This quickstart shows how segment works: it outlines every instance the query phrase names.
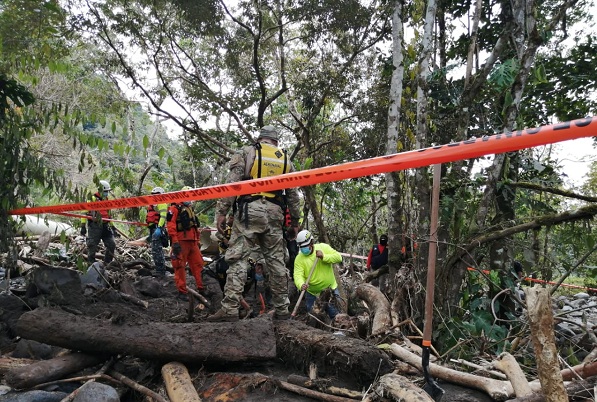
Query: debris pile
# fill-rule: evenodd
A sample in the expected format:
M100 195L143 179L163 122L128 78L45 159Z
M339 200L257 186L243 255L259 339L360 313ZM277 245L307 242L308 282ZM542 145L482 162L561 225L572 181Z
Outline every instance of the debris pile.
M351 268L342 271L350 299L346 304L360 303L359 315L338 314L333 324L315 309L309 316L302 307L295 320L277 321L254 295L249 282L244 319L230 323L209 323L204 318L216 309L222 297L222 287L213 273L215 256L208 256L203 276L206 288L202 294L197 293L192 275L187 276L190 298L180 300L171 272L164 277L155 276L149 253L143 242L118 239L117 258L108 265L99 262L79 268L86 259L84 244L76 237L68 239L68 250L61 243L49 241L43 236L20 240L18 269L0 271L0 377L0 401L169 401L254 401L273 400L296 401L377 401L388 400L433 401L422 389L420 348L400 332L401 326L415 327L412 323L394 323L387 298L377 288L367 283L370 277ZM514 357L506 353L481 367L461 360L453 369L436 361L430 364L431 373L446 391L442 401L536 400L542 389L538 380L528 382ZM559 308L572 314L570 319L557 321L558 328L579 343L586 342L589 351L594 346L593 339L582 339L593 333L593 324L579 311L597 313L596 299L581 294L575 299L555 300ZM588 362L561 372L563 379L584 378L565 385L569 395L591 389L597 365ZM294 294L291 301L291 309L298 296Z

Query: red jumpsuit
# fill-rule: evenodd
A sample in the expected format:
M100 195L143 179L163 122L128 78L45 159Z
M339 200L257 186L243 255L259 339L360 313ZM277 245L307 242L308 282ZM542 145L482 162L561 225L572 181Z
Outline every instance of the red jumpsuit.
M179 292L184 294L188 293L186 283L186 264L188 263L191 272L196 281L197 289L199 292L203 291L202 272L204 264L202 254L200 250L200 234L198 222L190 207L186 207L182 204L172 204L168 210L167 226L168 232L171 238L171 244L179 243L181 247L181 252L176 256L172 250L171 257L171 261L174 272L174 277L176 286ZM187 212L185 217L185 209Z

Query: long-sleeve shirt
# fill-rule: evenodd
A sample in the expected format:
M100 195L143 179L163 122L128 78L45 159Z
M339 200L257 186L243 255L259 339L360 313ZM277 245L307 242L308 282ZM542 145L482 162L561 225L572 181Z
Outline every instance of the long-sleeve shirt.
M305 255L299 252L294 263L294 282L299 291L302 286L306 282L316 257L316 251L321 250L323 254L323 259L317 259L317 263L310 281L307 291L311 294L317 296L325 289L329 287L333 290L337 289L337 284L334 273L332 264L339 263L343 260L341 254L326 243L316 243L311 254Z

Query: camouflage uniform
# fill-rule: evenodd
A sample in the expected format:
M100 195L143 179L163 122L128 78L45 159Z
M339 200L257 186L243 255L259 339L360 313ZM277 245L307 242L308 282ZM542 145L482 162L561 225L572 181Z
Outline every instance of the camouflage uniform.
M284 316L289 314L288 307L290 303L288 297L288 272L285 264L288 254L283 234L284 211L281 206L266 196L253 195L250 201L238 208L235 212L229 247L226 251L225 258L229 265L222 303L222 310L229 316L238 315L240 301L250 266L248 260L252 254L261 254L264 258L272 294L272 301L276 315ZM229 164L230 171L227 179L228 183L240 181L247 178L252 178L251 169L256 156L255 146L247 146L236 152ZM297 226L300 214L300 200L297 188L285 189L287 203L290 213L293 226ZM237 196L219 200L215 213L219 216L225 216L237 200ZM286 173L294 170L292 164L288 161Z
M95 257L101 241L104 243L105 249L104 262L107 264L113 260L116 246L114 238L113 227L109 221L104 221L104 219L109 219L110 215L108 210L97 210L90 213L91 218L81 218L82 225L87 225L87 233L86 243L87 247L88 263L92 265L95 261ZM103 197L99 192L96 192L90 202L97 201L103 201L107 199L107 197Z

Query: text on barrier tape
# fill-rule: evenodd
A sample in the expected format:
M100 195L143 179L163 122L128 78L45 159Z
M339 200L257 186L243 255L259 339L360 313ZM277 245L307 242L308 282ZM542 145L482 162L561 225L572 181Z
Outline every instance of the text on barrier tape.
M568 122L470 139L463 141L395 154L285 174L277 176L174 192L160 194L91 202L15 209L8 213L18 215L62 212L69 211L118 209L165 203L176 203L186 201L205 200L299 187L403 170L473 158L491 154L497 154L574 139L597 135L597 117L589 117Z
M519 281L525 281L543 284L557 285L557 282L541 280L539 279L528 277L520 278ZM597 289L584 286L569 284L562 283L558 286L564 287L580 289L592 291L597 292ZM476 269L468 266L467 270L472 271L480 271L487 275L491 274L489 270L484 270Z

